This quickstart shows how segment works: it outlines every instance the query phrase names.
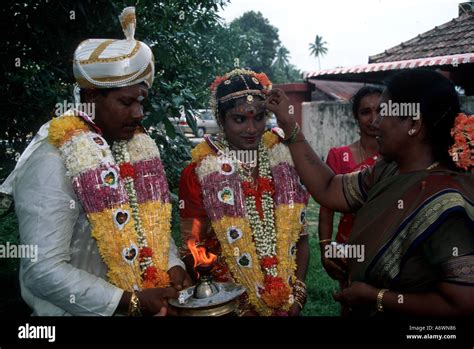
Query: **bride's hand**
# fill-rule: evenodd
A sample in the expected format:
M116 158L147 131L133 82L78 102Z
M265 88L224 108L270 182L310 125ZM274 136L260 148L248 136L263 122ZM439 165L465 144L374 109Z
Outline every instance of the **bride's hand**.
M264 100L263 103L264 107L274 113L278 121L278 125L282 128L286 135L290 134L293 130L295 126L296 121L293 115L290 114L290 103L289 99L282 89L272 89L272 90L263 92L267 95L265 102Z

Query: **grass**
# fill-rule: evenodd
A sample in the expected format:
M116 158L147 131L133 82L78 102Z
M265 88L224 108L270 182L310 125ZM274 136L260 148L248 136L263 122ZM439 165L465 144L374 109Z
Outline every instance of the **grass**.
M330 278L322 266L320 256L320 250L318 242L317 232L319 217L319 205L312 199L310 199L306 216L309 228L309 236L311 257L306 279L308 297L306 305L302 313L305 316L340 316L340 307L338 303L333 300L332 295L333 291L339 288L338 282ZM339 214L334 214L334 224L333 231L337 232L337 225L339 221Z

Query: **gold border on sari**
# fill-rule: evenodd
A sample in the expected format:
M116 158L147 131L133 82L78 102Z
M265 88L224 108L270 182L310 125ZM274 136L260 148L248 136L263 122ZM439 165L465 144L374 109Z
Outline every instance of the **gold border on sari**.
M360 171L355 172L342 175L343 191L346 199L350 207L354 211L359 208L364 204L365 200L360 187L359 182L359 178Z
M449 192L439 196L422 208L396 237L385 252L377 261L370 272L371 279L375 280L386 286L400 273L402 259L405 253L417 238L421 235L434 223L435 223L444 212L458 206L464 207L470 219L474 220L474 206L470 204L464 199L460 193L456 192Z
M474 255L466 255L464 256L456 257L448 260L441 265L444 280L450 282L469 284L474 284Z

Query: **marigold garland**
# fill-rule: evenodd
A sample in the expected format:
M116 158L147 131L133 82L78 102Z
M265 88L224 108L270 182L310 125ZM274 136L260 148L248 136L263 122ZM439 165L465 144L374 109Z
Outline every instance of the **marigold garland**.
M72 178L73 187L85 210L92 227L92 235L97 241L100 253L109 270L107 275L110 281L119 287L129 291L153 287L164 287L169 285L169 277L167 273L170 238L170 229L171 207L166 178L160 161L158 148L148 135L141 133L136 133L131 140L115 142L113 146L113 154L105 139L93 130L81 117L73 115L65 115L51 121L48 138L49 142L58 148L65 163L68 175Z
M53 132L49 132L48 137L48 142L56 147L60 147L66 142L70 140L73 135L85 131L89 131L89 127L79 118L73 115L65 115L60 118L55 118L51 121L50 125L50 129L54 130Z

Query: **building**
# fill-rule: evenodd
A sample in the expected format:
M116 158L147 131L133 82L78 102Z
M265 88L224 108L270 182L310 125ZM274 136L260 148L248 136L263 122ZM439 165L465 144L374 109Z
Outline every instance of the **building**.
M384 81L401 70L406 69L426 68L441 71L463 90L465 95L474 95L474 1L459 4L459 16L445 23L385 51L381 53L370 56L367 64L341 68L306 72L304 76L308 82L319 80L329 80L374 83L378 84Z

